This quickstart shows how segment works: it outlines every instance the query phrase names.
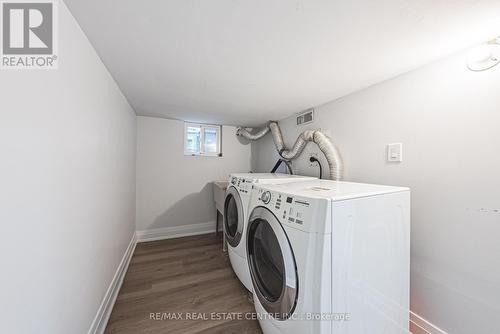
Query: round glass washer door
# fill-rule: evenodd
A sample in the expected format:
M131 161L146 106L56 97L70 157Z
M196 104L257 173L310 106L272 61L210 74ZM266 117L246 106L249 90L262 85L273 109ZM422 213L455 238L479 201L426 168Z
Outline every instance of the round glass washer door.
M240 243L242 235L244 225L244 221L242 203L240 196L238 192L234 187L227 188L224 207L224 227L226 239L229 244L233 247L236 247Z
M276 319L281 320L286 320L292 315L297 302L298 292L298 282L295 259L288 238L280 223L273 213L264 207L256 207L250 214L247 238L247 256L248 260L255 293L265 310Z

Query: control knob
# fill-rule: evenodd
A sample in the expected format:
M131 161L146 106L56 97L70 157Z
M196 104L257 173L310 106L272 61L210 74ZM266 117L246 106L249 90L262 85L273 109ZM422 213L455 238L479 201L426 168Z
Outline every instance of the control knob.
M263 192L260 199L266 204L268 204L270 202L271 198L271 193L268 191L264 191L266 192Z

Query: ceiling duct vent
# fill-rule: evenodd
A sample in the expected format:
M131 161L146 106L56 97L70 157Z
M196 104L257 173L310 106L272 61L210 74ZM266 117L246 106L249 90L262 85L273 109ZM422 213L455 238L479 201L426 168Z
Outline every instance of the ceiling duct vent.
M296 119L297 125L303 125L311 123L314 121L314 109L311 108L304 112L298 115Z

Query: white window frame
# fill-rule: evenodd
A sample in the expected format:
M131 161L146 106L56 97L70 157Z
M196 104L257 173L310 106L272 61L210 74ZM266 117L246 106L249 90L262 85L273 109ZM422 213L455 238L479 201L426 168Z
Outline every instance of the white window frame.
M191 156L205 156L222 157L221 147L222 126L216 125L196 123L184 122L184 155ZM200 128L200 152L193 153L187 150L187 131L188 127L193 127ZM211 152L205 152L205 143L204 141L205 129L212 129L216 130L217 134L217 151L213 153Z

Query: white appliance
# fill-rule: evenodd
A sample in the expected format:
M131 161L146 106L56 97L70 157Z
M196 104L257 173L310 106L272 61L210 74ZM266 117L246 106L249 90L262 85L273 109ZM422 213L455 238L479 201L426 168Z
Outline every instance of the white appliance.
M237 173L230 176L224 204L224 228L226 239L228 243L228 253L232 267L238 277L248 290L252 291L252 284L246 256L246 226L248 219L248 207L250 202L252 187L255 184L277 184L297 181L312 180L317 178L303 176L275 173Z
M265 334L285 333L290 334L312 333L317 334L409 334L410 211L410 192L407 188L322 180L288 183L284 185L255 185L249 210L250 214L247 231L247 256L253 284L254 303L260 324Z

